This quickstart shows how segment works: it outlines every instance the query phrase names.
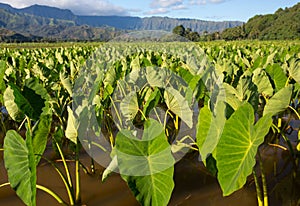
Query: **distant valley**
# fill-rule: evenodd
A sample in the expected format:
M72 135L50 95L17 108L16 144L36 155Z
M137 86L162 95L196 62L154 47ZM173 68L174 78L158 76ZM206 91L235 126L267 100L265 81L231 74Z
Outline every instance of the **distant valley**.
M140 30L155 30L172 31L173 28L179 25L183 25L183 26L199 33L210 33L223 31L228 28L232 28L243 24L243 22L237 21L225 21L221 22L213 21L206 21L194 19L180 19L164 17L148 17L144 18L125 16L78 16L74 14L69 10L46 6L35 5L21 9L17 9L7 4L0 4L0 26L3 31L0 35L2 41L10 39L6 34L9 34L13 37L11 41L26 41L30 39L35 40L61 41L72 40L97 40L106 41L125 32Z

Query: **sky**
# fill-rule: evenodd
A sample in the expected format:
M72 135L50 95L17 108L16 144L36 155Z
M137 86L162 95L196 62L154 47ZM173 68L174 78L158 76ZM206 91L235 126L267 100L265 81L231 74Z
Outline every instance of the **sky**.
M16 8L23 8L35 4L52 6L64 9L70 9L75 15L110 15L133 16L145 17L156 16L165 16L175 18L187 18L218 21L231 20L237 20L246 22L247 20L257 14L268 14L273 13L280 8L291 7L300 1L293 0L138 0L61 0L0 0L0 2L9 4Z

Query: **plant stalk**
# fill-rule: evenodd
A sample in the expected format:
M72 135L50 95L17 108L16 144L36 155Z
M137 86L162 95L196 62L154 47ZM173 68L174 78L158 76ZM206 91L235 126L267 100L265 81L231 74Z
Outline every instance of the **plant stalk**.
M259 186L257 174L255 170L255 167L253 170L253 174L256 188L257 196L258 206L263 206L262 193L260 186Z
M76 203L78 206L81 202L81 198L80 183L80 170L79 153L79 147L78 140L76 146L75 163L75 169L76 185L76 194L75 192Z
M67 203L62 200L57 194L48 188L45 187L41 185L36 185L36 188L41 190L45 192L51 196L56 200L57 200L58 203L65 205L67 205Z
M259 151L258 150L259 162L261 172L262 182L263 190L264 206L268 206L268 196L267 183L263 167L262 159Z

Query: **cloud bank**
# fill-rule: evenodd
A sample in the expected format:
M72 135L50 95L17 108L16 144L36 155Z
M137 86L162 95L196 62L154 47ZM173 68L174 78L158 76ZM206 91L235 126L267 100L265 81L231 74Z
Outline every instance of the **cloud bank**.
M195 5L205 5L211 3L216 4L225 2L227 0L152 0L150 4L150 6L151 10L144 13L144 14L149 15L161 14L165 14L175 10L183 10L188 9L188 7Z
M128 10L119 6L115 5L110 2L106 0L83 0L85 1L79 0L5 0L1 3L6 3L11 5L14 7L19 8L23 8L35 4L44 5L56 7L64 9L69 9L74 13L78 15L118 15L122 16L126 15L130 15Z
M79 15L104 15L102 16L111 15L127 16L133 13L142 13L145 15L160 15L169 13L175 11L185 10L195 5L216 4L221 3L227 0L149 0L145 0L148 5L146 8L137 9L133 8L126 8L113 4L114 0L58 0L5 0L1 3L6 3L18 8L23 8L34 4L45 5L56 7L64 9L70 9L74 14ZM131 0L129 4L133 4Z

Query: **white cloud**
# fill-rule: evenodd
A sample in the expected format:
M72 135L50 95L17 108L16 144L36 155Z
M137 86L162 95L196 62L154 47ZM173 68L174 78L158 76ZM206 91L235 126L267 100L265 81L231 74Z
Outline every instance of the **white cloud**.
M169 13L169 10L165 8L157 8L159 9L154 9L144 13L144 14L148 15L152 15L163 14Z
M192 5L205 5L206 4L206 0L191 0L188 2Z
M183 4L183 0L153 0L150 5L153 8L166 8L179 5Z
M188 9L188 7L184 5L178 5L174 6L170 9L175 10L183 10Z
M215 3L213 4L222 3L226 1L227 0L189 0L189 3L192 5L204 5L208 3Z
M221 3L225 1L223 0L210 0L210 2L215 3Z
M85 1L79 0L5 0L0 2L5 3L12 5L14 7L19 8L23 8L34 4L45 5L56 7L64 9L70 9L74 13L80 15L129 15L128 11L125 9L119 6L117 6L113 4L106 0L83 0Z
M183 10L188 8L184 5L184 0L152 0L150 4L150 8L154 8L152 10L145 12L144 13L144 14L149 15L165 14L168 13L173 10Z

